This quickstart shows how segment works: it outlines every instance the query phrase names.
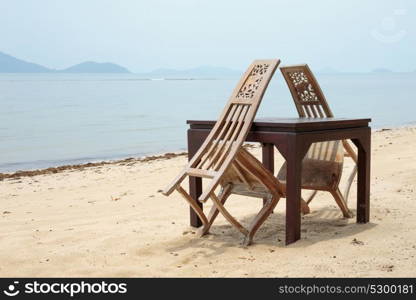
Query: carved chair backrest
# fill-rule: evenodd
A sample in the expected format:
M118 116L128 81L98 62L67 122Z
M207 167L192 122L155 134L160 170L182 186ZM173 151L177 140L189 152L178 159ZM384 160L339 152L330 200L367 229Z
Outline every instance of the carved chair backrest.
M191 163L190 167L205 170L211 170L218 171L222 166L226 158L234 150L238 149L244 141L253 121L267 86L279 62L278 60L257 60L252 63L234 90L229 100L220 117L211 131L204 144L195 156L195 160Z
M307 64L303 65L299 65L282 67L280 69L286 81L291 93L300 117L318 118L333 117L333 115L327 103L324 95L316 79Z
M333 114L328 105L324 95L316 79L307 64L302 65L298 65L282 67L280 69L289 88L297 110L300 117L315 118L322 118L333 117ZM341 155L343 155L342 148L340 141L333 141L329 142L314 143L306 155L305 158L329 161L342 161Z

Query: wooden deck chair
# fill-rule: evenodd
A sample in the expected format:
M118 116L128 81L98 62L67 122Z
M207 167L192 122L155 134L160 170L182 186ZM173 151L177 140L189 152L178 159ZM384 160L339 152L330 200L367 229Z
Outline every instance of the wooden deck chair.
M306 201L308 205L319 191L327 191L331 193L342 212L344 217L352 217L352 214L348 208L347 201L350 188L353 180L357 172L357 155L347 140L333 141L315 143L311 145L302 163L302 171L301 188L314 191ZM302 65L286 66L280 68L288 86L300 117L307 118L320 118L333 117L333 114L328 105L322 91L308 65ZM344 156L349 156L354 160L355 165L349 177L343 194L338 190L343 168ZM278 173L277 177L283 184L286 180L286 164L284 164Z
M249 131L265 91L280 61L276 60L257 60L252 63L239 82L215 125L202 145L183 170L171 184L163 190L163 195L170 195L175 189L182 195L199 217L203 224L199 231L199 235L206 234L219 212L245 236L244 245L250 244L257 230L273 210L281 195L279 191L280 185L272 173L263 167L262 163L244 149L242 145ZM248 229L242 226L224 207L224 203L230 194L236 193L259 197L266 197L263 192L255 191L258 186L265 187L267 191L267 202L255 217ZM210 198L213 202L213 207L207 217L186 191L181 187L181 183L188 176L210 179L209 184L204 184L204 189L198 200L204 202ZM218 186L222 186L218 195L215 191Z

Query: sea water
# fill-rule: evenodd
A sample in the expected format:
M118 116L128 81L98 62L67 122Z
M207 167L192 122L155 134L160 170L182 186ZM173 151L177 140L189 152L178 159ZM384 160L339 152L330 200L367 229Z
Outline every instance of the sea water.
M224 106L239 78L195 80L147 80L132 74L0 74L0 172L10 172L18 170L43 168L52 166L141 156L186 149L186 119L216 119ZM317 78L335 117L371 117L373 128L400 126L411 124L415 121L416 99L413 90L416 85L416 73L373 73L369 74L318 74ZM270 84L256 117L296 117L296 111L283 78L277 70Z

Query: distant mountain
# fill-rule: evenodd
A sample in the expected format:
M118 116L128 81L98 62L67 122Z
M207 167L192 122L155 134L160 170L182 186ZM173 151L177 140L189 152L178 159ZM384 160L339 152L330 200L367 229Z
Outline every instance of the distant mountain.
M78 64L68 68L62 70L58 70L50 69L40 65L22 60L19 59L4 53L0 52L0 73L50 73L54 72L65 73L130 73L130 71L123 67L112 63L99 63L90 61Z
M100 63L89 61L88 61L70 67L66 69L61 70L58 72L71 73L129 73L131 72L127 69L123 67L116 64L110 63Z
M41 73L51 72L54 71L43 66L37 64L24 61L16 58L7 54L0 52L0 73Z
M140 73L140 75L147 78L151 78L184 79L218 78L238 78L242 72L240 71L223 67L205 66L201 66L199 67L184 70L168 69L159 69L146 73Z

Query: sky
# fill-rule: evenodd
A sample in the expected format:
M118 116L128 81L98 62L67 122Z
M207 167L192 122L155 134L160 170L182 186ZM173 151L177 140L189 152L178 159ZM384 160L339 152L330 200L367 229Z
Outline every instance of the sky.
M123 66L134 72L145 72L160 68L186 69L204 65L219 66L242 70L254 59L271 58L280 58L283 64L307 63L316 70L330 68L346 72L363 72L378 68L386 68L396 71L416 71L416 0L350 0L346 1L306 0L162 0L0 0L0 51L14 56L52 68L65 68L84 61L113 62Z

